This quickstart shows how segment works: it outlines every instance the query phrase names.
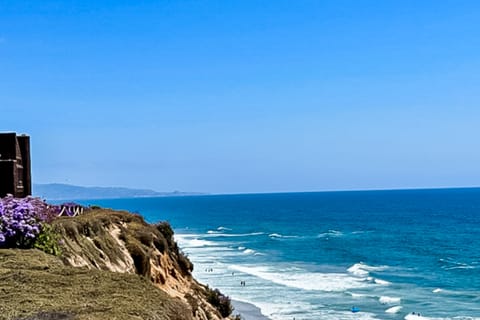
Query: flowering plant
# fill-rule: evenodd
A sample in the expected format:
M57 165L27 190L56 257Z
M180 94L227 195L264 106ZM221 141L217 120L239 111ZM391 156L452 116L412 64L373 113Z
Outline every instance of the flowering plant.
M50 222L55 216L55 208L50 207L40 199L32 197L21 198L15 198L11 195L8 195L0 200L0 247L14 247L25 248L33 246L34 241L37 236L42 230L42 224Z

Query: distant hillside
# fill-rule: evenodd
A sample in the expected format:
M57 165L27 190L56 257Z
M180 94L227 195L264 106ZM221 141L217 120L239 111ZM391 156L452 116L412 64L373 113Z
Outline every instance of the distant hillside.
M51 183L53 184L33 184L33 195L49 200L82 199L97 199L120 198L143 197L170 196L197 195L202 193L173 191L175 192L159 192L147 189L136 189L116 187L86 187L64 184Z

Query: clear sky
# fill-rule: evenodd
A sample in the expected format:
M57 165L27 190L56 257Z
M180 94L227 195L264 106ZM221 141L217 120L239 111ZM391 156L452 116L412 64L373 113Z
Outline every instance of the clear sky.
M296 0L251 1L247 0L133 1L34 1L2 0L0 4L0 131L15 131L32 135L33 182L150 188L160 191L178 190L222 193L463 186L480 186L480 1Z

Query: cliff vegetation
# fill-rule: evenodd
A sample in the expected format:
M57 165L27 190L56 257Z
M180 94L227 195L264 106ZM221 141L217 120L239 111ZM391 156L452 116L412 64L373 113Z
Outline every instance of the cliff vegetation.
M78 217L61 217L49 222L48 228L42 229L43 241L36 240L35 246L52 254L33 249L0 249L0 293L2 300L0 307L0 319L19 320L64 319L93 320L100 319L217 320L229 317L233 310L228 297L197 282L192 276L193 265L178 247L173 238L173 231L168 223L148 224L138 215L127 212L102 209L93 209Z

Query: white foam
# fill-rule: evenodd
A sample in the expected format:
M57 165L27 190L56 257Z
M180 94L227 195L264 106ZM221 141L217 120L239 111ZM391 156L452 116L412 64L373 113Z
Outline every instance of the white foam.
M478 263L474 262L473 262L470 264L464 262L456 261L451 258L444 259L442 258L438 260L440 261L448 264L451 266L442 266L442 268L446 270L463 269L473 269L477 268L476 264Z
M369 286L369 284L355 277L348 276L347 274L331 273L320 273L308 272L296 269L284 270L274 270L267 267L253 266L231 265L231 269L252 275L274 283L289 287L307 290L313 290L331 292L338 292L345 291L349 289L360 288L364 288Z
M365 294L351 293L349 291L349 293L352 297L353 298L361 298L369 296Z
M283 300L282 301L275 299L272 301L264 301L252 303L253 304L260 308L262 314L271 319L280 320L290 320L296 315L305 313L306 310L310 310L311 305L305 302L300 301L296 301L296 303L290 303Z
M368 276L369 274L369 272L368 271L363 269L361 264L357 264L359 263L355 264L346 270L349 272L357 276Z
M359 230L358 231L354 231L350 233L352 234L360 234L371 233L371 231Z
M241 246L240 247L239 245L238 250L242 250L240 251L247 249L245 247Z
M320 319L327 320L340 320L338 319L347 320L374 320L379 319L375 316L376 315L371 313L365 312L352 313L351 311L339 312L337 312L327 311L322 314Z
M479 296L480 298L480 291L459 291L449 290L438 288L435 289L431 291L434 293L439 294L443 294L453 296L466 296L474 299L478 299Z
M461 269L473 269L477 268L475 266L467 265L459 265L451 267L447 267L443 268L446 270Z
M268 235L270 236L268 237L273 238L298 238L298 236L292 236L282 235L277 233L273 233Z
M401 299L402 298L396 297L382 296L379 298L379 302L383 304L396 304L400 303Z
M215 243L210 241L198 239L194 239L190 241L189 241L186 247L197 247L214 246L215 244Z
M405 320L419 320L436 319L434 318L430 318L422 316L420 316L416 314L409 314L404 317Z
M219 231L229 231L233 229L222 226L220 226L216 229Z
M317 236L318 238L335 237L339 237L343 235L344 234L340 231L334 230L329 230L326 232L322 233Z
M407 314L404 318L406 320L480 320L480 318L476 317L462 316L457 316L445 318L435 317L429 317L421 315L415 314L409 313L411 314Z
M346 270L349 272L357 276L361 276L363 277L368 276L371 271L382 271L388 268L387 266L370 266L361 262L353 265Z
M219 233L212 233L208 235L208 238L217 237L241 237L256 236L263 235L266 233L262 232L254 232L250 233L237 234Z
M402 306L396 306L389 308L384 311L387 313L394 314L399 312L402 308Z
M375 283L379 285L387 286L391 284L391 282L384 280L378 279L374 279L374 283Z
M352 313L351 311L337 311L326 308L318 309L312 312L312 305L307 303L288 303L277 301L275 303L264 301L255 301L255 303L248 302L255 305L260 308L262 314L272 319L279 320L290 320L295 317L298 319L311 319L334 320L377 320L374 314L367 312ZM308 314L308 317L301 317L305 315ZM239 301L247 301L246 299ZM309 309L308 313L305 311Z
M250 249L246 249L242 252L245 254L253 254L256 252L254 250Z
M175 238L178 243L179 243L180 247L185 248L200 247L213 246L217 245L216 243L212 241L204 240L197 238L198 235L185 235L181 234L183 235L176 235Z

